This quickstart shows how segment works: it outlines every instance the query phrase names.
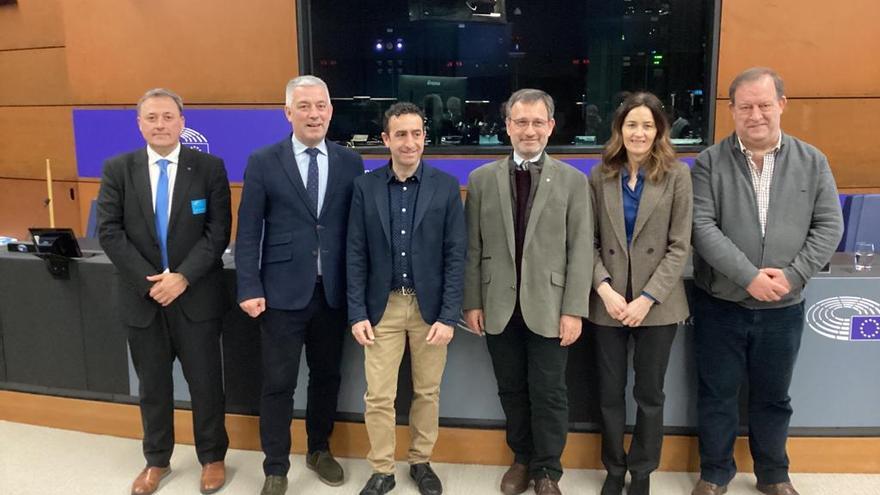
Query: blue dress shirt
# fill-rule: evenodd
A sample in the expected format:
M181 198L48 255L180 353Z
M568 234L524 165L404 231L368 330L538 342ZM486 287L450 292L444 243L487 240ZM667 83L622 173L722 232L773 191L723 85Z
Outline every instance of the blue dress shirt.
M628 247L631 245L640 201L644 186L644 171L640 168L637 174L637 179L635 189L630 189L628 184L630 177L630 173L628 169L624 167L621 170L622 199L626 234ZM642 294L656 302L655 298L643 290Z
M640 167L635 188L631 190L628 185L630 174L629 170L625 168L621 168L621 179L623 207L627 244L631 244L640 201L644 185L644 172Z

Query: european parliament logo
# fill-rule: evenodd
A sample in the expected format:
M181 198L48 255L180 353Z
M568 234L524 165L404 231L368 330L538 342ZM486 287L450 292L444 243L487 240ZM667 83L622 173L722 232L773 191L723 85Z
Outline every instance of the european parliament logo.
M813 331L827 338L845 341L880 341L880 303L870 299L852 296L838 296L821 300L810 306L806 313L806 322Z
M180 139L182 144L190 148L206 153L210 153L210 147L207 139L204 135L197 131L188 127L184 127Z

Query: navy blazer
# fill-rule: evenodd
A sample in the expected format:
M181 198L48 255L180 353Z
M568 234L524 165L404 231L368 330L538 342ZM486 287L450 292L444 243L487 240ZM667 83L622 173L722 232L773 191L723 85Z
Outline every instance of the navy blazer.
M235 252L238 302L265 296L267 307L284 310L302 310L312 300L317 274L317 256L321 253L322 275L326 301L333 308L345 307L345 255L346 233L353 180L364 173L363 161L358 153L326 140L329 168L327 186L320 216L314 211L297 167L290 135L284 140L256 151L249 157L239 209Z
M463 290L464 265L466 252L466 230L459 184L457 179L422 162L423 171L416 201L411 250L413 280L422 318L428 325L440 321L453 324L459 321ZM387 176L389 164L355 180L349 221L347 259L349 320L351 324L367 319L375 326L382 319L391 289L393 271L391 250L389 194Z
M170 270L186 277L190 286L174 301L191 321L205 321L222 317L229 304L222 277L222 256L229 242L231 225L230 189L223 161L218 157L181 146L173 192L168 230L167 247ZM97 202L98 235L101 246L119 272L118 301L122 318L127 325L144 328L150 325L161 306L148 296L153 283L146 280L146 276L163 272L153 213L153 194L149 174L147 152L145 148L111 158L105 162ZM199 211L191 204L197 201L205 202L205 208Z

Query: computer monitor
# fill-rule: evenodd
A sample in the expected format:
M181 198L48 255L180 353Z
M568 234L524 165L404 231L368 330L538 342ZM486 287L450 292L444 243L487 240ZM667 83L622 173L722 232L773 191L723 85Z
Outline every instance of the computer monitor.
M430 143L434 145L440 144L440 139L445 122L454 118L453 113L458 111L459 117L462 111L462 102L466 101L467 85L467 77L413 75L400 75L398 81L397 100L411 102L419 106L425 113L427 130Z
M426 100L434 100L445 106L451 97L458 98L460 102L465 100L467 89L467 77L459 77L415 75L400 75L398 79L397 101L408 101L416 104L423 108L427 113L433 111L433 108L426 108Z
M37 254L49 254L61 256L69 258L82 258L83 254L79 246L72 228L30 228L29 231L31 235Z

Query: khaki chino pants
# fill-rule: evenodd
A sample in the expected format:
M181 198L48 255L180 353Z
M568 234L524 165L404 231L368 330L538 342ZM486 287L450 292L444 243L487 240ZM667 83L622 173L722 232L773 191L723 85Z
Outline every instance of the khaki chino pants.
M411 439L408 455L409 464L429 462L438 434L439 400L439 390L447 354L447 346L427 345L426 338L431 326L422 319L416 296L391 293L383 317L374 329L375 342L365 348L365 373L367 384L365 396L365 421L371 447L368 458L374 472L391 475L395 470L396 417L394 404L397 392L398 374L407 339L409 340L412 372L413 394L409 419Z

